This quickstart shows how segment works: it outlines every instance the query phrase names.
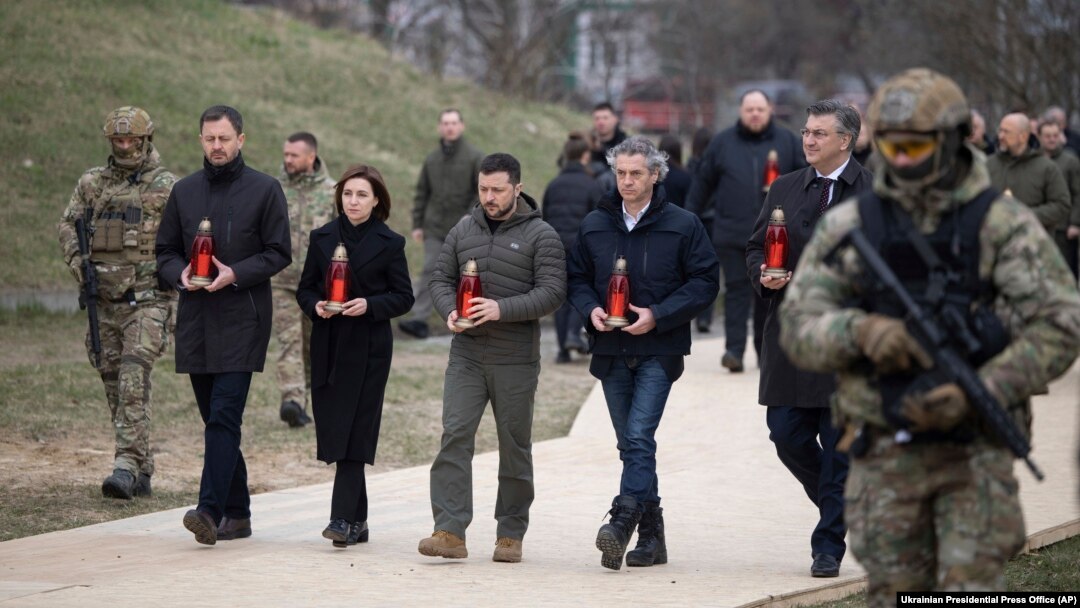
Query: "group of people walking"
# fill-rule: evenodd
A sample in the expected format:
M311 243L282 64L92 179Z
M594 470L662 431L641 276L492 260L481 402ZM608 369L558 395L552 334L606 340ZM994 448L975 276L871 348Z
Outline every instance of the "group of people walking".
M59 226L65 258L81 283L89 260L101 278L102 375L117 431L115 469L101 488L106 497L149 495L153 464L148 447L149 373L175 323L176 372L188 374L205 427L205 458L198 504L182 521L203 545L252 535L250 501L240 431L252 372L263 370L272 323L288 327L281 348L283 365L309 358L304 375L281 373L283 421L303 427L310 394L320 461L337 465L326 538L339 548L369 540L365 465L373 464L393 350L392 318L410 336L427 337L432 309L453 335L443 388L443 437L429 475L434 532L417 545L421 555L465 559L473 508L471 461L478 424L490 402L500 443L495 562L520 562L534 494L531 443L533 406L540 366L540 318L555 312L561 361L574 349L590 353L589 371L601 382L622 467L618 490L594 541L604 567L651 566L668 562L655 435L691 344L691 327L717 298L723 267L727 340L721 366L740 373L750 308L759 309L760 401L779 459L794 475L820 514L810 538L812 576L838 576L848 543L870 575L870 604L887 605L897 590L1003 588L1003 567L1024 538L1010 449L982 418L990 400L1027 436L1031 397L1065 371L1080 351L1080 292L1034 205L992 188L994 168L971 142L972 113L960 88L942 74L916 68L884 82L867 111L877 152L873 174L852 156L864 127L858 110L831 99L809 105L800 138L773 123L769 98L759 90L742 96L739 123L713 138L698 161L686 201L676 205L666 193L670 157L645 137L625 136L606 103L593 110L597 136L572 135L561 152L562 171L538 202L524 191L520 162L507 152L484 155L464 141L462 112L451 108L439 115L440 146L424 162L417 188L411 237L425 248L420 282L411 283L403 237L387 227L392 198L380 171L369 165L352 165L331 187L312 135L298 132L285 143L284 176L279 180L245 166L243 118L231 106L211 106L199 119L204 168L180 180L160 168L150 117L130 106L111 112L104 128L113 150L108 165L85 173ZM933 336L905 324L904 300L868 278L871 254L852 245L852 230L863 236L930 319L948 319L951 335ZM978 370L979 393L939 362L938 350L957 349L951 334L963 335L962 363ZM212 272L192 263L192 245L213 232ZM629 285L625 317L613 311L608 289L625 275ZM81 217L93 225L91 253L81 257L75 232ZM463 275L478 276L484 293L462 301L458 287ZM346 263L345 292L331 285L326 270ZM775 261L776 225L784 224L786 259ZM713 207L711 234L698 215ZM964 524L986 520L993 531Z

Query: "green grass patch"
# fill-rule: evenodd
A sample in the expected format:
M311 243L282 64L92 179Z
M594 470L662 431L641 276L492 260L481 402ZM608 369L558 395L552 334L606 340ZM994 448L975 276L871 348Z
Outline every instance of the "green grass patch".
M119 105L138 105L150 112L156 127L155 140L165 166L181 177L202 167L202 153L197 141L199 114L217 102L233 105L244 114L247 139L243 152L250 166L274 175L279 172L283 139L299 129L314 132L320 141L320 154L335 177L351 164L363 161L379 167L388 182L393 201L390 225L400 232L408 232L415 181L425 155L437 146L437 115L444 107L460 107L467 122L467 137L485 152L510 151L522 161L525 190L538 198L556 171L555 162L568 130L588 128L588 117L557 106L508 98L459 80L438 80L393 57L369 37L338 30L319 30L272 10L245 8L219 0L49 0L7 0L0 5L0 115L0 258L17 262L0 266L0 285L7 287L71 287L71 279L60 258L55 227L81 173L105 162L110 150L100 132L106 113ZM421 247L409 241L410 266L418 274L422 257Z

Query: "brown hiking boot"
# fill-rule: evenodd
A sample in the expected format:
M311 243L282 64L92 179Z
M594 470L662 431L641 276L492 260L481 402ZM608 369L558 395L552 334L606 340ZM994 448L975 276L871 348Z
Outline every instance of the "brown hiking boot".
M461 559L466 558L468 554L464 540L457 536L445 530L439 530L433 533L431 537L421 540L417 549L422 555L455 559Z
M498 562L517 563L522 560L522 541L506 537L501 537L497 539L492 561Z

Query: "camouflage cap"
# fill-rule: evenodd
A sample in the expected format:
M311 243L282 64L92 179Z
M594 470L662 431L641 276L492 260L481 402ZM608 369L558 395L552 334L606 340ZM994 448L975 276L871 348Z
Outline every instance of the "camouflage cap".
M875 132L894 131L932 132L937 131L948 131L971 123L970 110L965 96L956 83L948 77L927 68L912 68L892 77L878 88L868 109L869 122Z
M108 114L102 131L106 137L149 137L153 135L154 125L148 113L143 109L133 106L126 106L115 109Z

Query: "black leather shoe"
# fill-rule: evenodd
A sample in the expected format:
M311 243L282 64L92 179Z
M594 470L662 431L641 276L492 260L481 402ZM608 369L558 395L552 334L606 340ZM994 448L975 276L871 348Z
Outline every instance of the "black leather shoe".
M281 420L286 422L291 428L298 428L310 423L311 419L304 410L303 406L292 400L281 403L279 413Z
M838 559L830 555L822 553L815 555L811 568L811 573L812 577L824 578L833 577L838 577L840 564Z
M697 331L700 333L710 333L711 329L711 324L699 321L696 324Z
M399 328L405 333L419 339L426 339L429 334L429 329L427 323L419 320L405 320L398 323Z
M102 493L104 497L129 500L134 496L136 481L135 476L129 471L122 469L115 469L112 474L105 479L102 486Z
M222 518L221 524L217 527L217 540L231 540L250 537L252 535L251 522L250 518L236 519L230 518L226 516Z
M556 364L562 364L571 363L571 357L569 351L564 349L558 351L556 359Z
M183 524L185 528L193 533L197 542L201 544L210 545L216 544L217 538L217 524L208 513L195 509L186 512L183 518Z
M725 352L721 359L721 366L728 369L733 373L740 373L744 371L744 366L741 358L737 357L729 352Z
M332 519L322 533L323 537L332 541L335 547L345 547L347 544L348 536L351 525L343 519Z

